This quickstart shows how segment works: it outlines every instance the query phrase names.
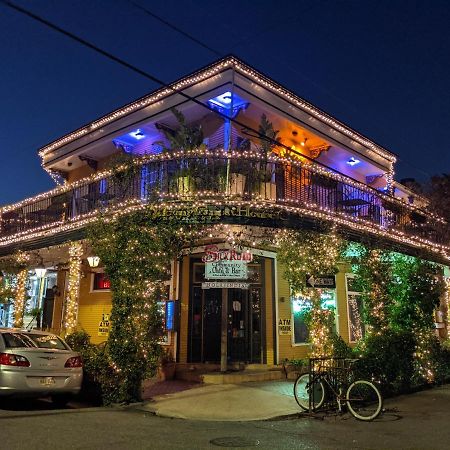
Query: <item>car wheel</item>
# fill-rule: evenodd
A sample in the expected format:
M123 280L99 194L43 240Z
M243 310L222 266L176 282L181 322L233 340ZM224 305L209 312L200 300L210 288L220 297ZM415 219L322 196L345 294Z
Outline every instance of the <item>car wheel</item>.
M72 398L72 396L70 395L55 395L51 397L53 404L58 407L65 407L69 402Z

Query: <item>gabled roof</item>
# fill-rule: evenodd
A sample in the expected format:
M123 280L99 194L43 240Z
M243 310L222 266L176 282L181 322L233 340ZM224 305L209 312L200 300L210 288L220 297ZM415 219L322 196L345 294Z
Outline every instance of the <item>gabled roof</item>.
M39 155L43 158L49 153L62 147L111 123L163 99L197 84L230 68L282 98L338 132L342 133L355 142L363 146L370 151L392 163L396 162L396 156L392 153L349 127L282 86L245 63L234 56L227 56L193 73L132 102L60 138L39 149Z

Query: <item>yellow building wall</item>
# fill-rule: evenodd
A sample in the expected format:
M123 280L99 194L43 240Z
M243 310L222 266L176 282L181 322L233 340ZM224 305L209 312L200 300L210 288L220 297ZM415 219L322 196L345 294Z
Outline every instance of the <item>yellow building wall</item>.
M99 336L98 331L99 325L102 319L102 314L110 314L112 301L111 298L111 292L107 291L95 292L91 292L92 281L93 273L87 273L85 277L80 280L80 295L78 315L78 322L77 329L86 331L91 336L91 343L98 344L107 340L107 336Z
M310 344L293 345L293 338L294 328L292 314L292 308L290 298L290 289L287 281L284 277L285 268L281 263L277 263L278 305L278 313L279 321L290 320L291 328L291 335L279 335L279 326L277 329L279 344L279 355L278 360L280 363L285 359L296 359L308 357L310 350ZM336 302L337 308L336 312L338 329L337 330L346 343L349 339L346 291L345 274L350 272L350 268L343 264L339 266L339 271L336 275Z
M273 337L273 322L275 319L273 312L273 285L272 264L273 260L266 258L264 260L264 264L265 294L265 302L266 306L265 311L266 321L266 346L267 364L274 364L275 362L274 335Z

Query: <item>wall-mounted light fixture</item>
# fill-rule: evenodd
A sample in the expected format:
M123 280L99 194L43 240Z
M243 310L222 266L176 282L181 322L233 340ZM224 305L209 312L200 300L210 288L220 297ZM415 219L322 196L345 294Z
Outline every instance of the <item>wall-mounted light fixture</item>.
M95 268L98 267L100 261L100 257L96 256L88 256L87 259L88 263L91 268Z

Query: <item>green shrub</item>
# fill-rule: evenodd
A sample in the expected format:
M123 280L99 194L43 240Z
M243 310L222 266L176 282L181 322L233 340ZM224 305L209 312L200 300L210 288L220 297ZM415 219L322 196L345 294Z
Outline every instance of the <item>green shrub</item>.
M386 330L381 334L368 336L359 346L358 350L362 354L362 358L355 367L356 375L361 378L375 381L385 395L393 395L410 390L414 374L414 362L415 340L413 332Z
M333 356L337 358L350 358L354 357L354 352L352 348L345 342L341 336L336 333L332 333L331 338L333 346Z
M450 382L450 347L448 346L446 341L440 343L436 337L436 342L431 348L431 358L435 376L435 383L441 383Z
M73 350L79 352L83 360L83 380L81 396L90 402L97 405L112 403L116 397L117 392L120 388L121 382L118 372L112 367L109 356L108 348L105 344L95 345L90 342L90 337L85 331L76 331L66 337L66 341Z
M73 350L81 353L93 344L90 343L90 337L88 333L84 331L76 331L66 337L65 339L67 343L71 348Z

